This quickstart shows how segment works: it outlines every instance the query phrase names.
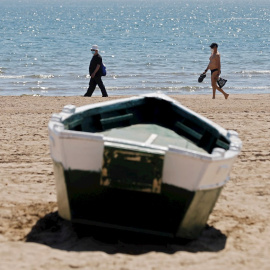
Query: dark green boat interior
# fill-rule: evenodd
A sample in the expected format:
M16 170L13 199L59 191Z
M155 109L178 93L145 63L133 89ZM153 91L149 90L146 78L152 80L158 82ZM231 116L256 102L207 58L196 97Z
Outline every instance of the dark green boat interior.
M66 129L94 133L101 133L107 136L112 136L121 139L135 140L141 142L145 142L153 133L159 136L152 142L161 146L170 144L182 147L186 144L186 148L190 148L194 150L202 149L210 154L214 148L219 147L228 150L230 143L229 139L219 132L217 128L205 121L198 116L184 109L169 101L163 99L152 97L142 97L141 99L137 99L115 103L89 109L79 113L74 114L68 118L63 122Z

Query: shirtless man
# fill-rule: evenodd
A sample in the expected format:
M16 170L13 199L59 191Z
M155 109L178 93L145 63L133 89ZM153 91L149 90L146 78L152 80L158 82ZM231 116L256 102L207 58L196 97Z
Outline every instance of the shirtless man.
M215 99L215 96L216 90L220 91L224 96L226 100L229 96L229 94L228 94L222 89L217 85L217 81L221 72L220 54L219 53L217 49L218 49L218 44L216 43L212 43L210 46L212 52L210 57L209 60L210 60L209 65L208 65L206 70L202 73L205 75L209 68L211 71L211 82L213 91L213 95L212 99Z

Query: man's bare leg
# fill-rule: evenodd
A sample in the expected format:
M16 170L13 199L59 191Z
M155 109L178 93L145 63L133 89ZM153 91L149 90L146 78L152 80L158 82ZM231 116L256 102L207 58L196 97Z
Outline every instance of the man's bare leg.
M216 85L216 89L222 93L224 95L225 99L228 99L229 95L230 94L227 94L224 90L217 86Z
M215 96L216 90L215 86L212 86L212 93L213 91L212 99L215 99Z
M224 90L217 86L218 75L216 73L218 72L215 72L211 77L212 88L213 90L213 95L212 99L215 99L215 94L217 89L219 91L224 95L225 99L228 99L229 95L230 94L227 94Z
M213 75L212 74L211 81L213 94L212 99L215 99L216 89L216 81Z

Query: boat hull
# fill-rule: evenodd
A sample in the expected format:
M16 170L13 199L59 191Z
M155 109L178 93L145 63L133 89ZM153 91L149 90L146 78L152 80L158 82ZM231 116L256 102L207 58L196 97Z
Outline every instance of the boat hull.
M152 193L123 189L107 187L100 184L101 172L73 170L64 170L63 165L54 161L54 172L58 176L57 181L62 183L61 192L66 194L58 194L58 203L60 216L73 222L111 228L157 235L161 235L169 237L176 237L188 239L193 239L198 237L205 226L209 216L220 194L222 187L218 187L214 189L210 189L191 191L168 184L162 184L161 193ZM68 200L61 200L64 196Z

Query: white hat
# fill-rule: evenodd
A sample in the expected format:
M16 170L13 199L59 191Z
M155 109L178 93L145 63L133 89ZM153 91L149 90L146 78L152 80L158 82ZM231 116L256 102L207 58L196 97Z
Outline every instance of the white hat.
M92 45L91 50L96 50L94 51L98 50L97 51L99 50L97 45Z

